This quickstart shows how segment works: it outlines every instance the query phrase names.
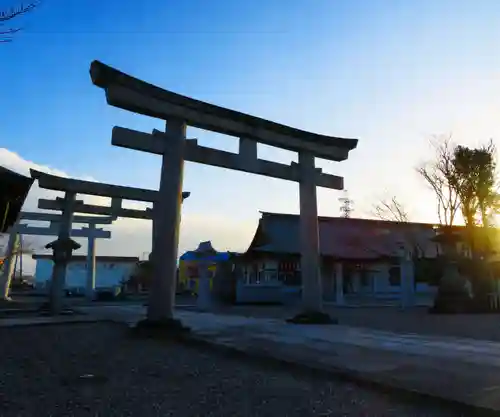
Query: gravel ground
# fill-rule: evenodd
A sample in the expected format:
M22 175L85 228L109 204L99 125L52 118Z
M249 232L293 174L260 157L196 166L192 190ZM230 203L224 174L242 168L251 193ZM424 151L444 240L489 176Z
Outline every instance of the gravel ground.
M1 352L3 362L0 372L0 416L40 416L173 416L177 417L198 416L234 417L239 416L357 416L410 416L445 417L458 416L457 412L428 404L412 404L338 380L289 371L281 367L265 366L252 361L224 357L220 354L178 344L148 340L136 340L127 337L122 326L110 323L46 326L23 328L0 328Z

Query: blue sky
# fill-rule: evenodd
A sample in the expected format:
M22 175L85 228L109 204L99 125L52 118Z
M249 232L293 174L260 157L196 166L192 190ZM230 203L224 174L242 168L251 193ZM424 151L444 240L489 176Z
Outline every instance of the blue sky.
M0 98L0 147L19 154L23 159L55 168L74 176L89 176L99 181L150 188L158 187L160 158L110 146L112 126L117 125L146 131L163 126L159 121L135 115L107 106L102 91L91 84L88 72L91 61L97 59L147 81L179 93L319 133L359 138L358 148L345 163L316 162L327 171L343 176L357 215L368 216L373 203L383 195L397 195L406 204L415 220L436 220L432 196L414 172L415 165L429 157L428 141L431 135L452 133L458 142L472 144L500 138L500 1L404 0L218 0L143 0L45 0L41 8L19 21L26 29L10 44L0 45L0 76L3 82ZM192 240L211 239L223 246L244 247L249 241L259 215L257 210L298 212L298 189L297 184L187 163L184 188L193 193L183 209L187 219L196 217L199 224L230 224L231 232L222 240L216 229L193 231ZM190 136L198 137L201 144L229 150L237 149L237 139L192 129ZM340 191L318 190L320 215L338 215ZM294 154L261 146L258 155L269 160L290 161ZM0 5L14 4L16 0L0 0Z

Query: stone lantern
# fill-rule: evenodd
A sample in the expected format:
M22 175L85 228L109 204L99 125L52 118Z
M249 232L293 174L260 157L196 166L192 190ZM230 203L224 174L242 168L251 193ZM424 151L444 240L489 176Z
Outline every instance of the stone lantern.
M400 287L401 295L400 299L402 308L413 307L415 304L415 267L411 251L407 249L407 246L405 242L398 242L397 254L399 259L401 281L400 279Z
M60 282L59 277L64 276L64 274L57 273L59 269L65 269L72 256L74 250L78 249L82 246L71 238L62 238L51 242L44 246L47 249L52 249L52 259L54 263L52 274L52 277L50 289L50 304L49 302L50 313L55 315L61 313L64 288L64 282Z
M214 262L217 254L210 241L200 242L198 248L194 251L195 259L197 260L198 272L198 288L197 295L198 293L197 304L198 308L205 310L209 310L213 304L211 288L211 280L209 268Z
M446 227L439 231L437 235L431 240L439 244L443 250L443 255L445 263L443 273L439 285L438 291L433 308L433 312L440 313L462 313L467 311L470 305L471 297L468 287L468 282L459 272L457 260L457 244L462 238L449 227Z
M82 246L71 238L65 239L58 239L45 245L45 249L52 249L52 259L55 265L66 265L71 259L73 251L78 249Z

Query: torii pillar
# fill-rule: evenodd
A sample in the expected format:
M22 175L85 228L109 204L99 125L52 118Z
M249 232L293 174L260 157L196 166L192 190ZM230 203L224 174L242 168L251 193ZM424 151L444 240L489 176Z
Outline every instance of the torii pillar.
M155 242L155 238L157 233L154 231L158 229L156 228L155 227L155 217L159 215L156 213L155 215L155 203L153 203L152 214L152 248L149 257L150 261L152 258L152 253L154 248ZM181 197L182 195L182 203L189 197L191 193L189 192L182 192Z
M315 155L305 150L299 152L298 162L299 182L300 226L301 277L302 283L302 312L286 321L294 323L328 324L337 322L323 311L323 300L320 264L319 230L317 204Z
M88 239L87 254L87 267L86 288L85 293L88 301L93 301L95 297L96 270L96 234L104 229L97 227L96 223L89 223L88 228L84 228L81 230L87 230L89 233Z
M149 296L149 306L147 314L148 321L152 323L173 322L173 314L175 303L175 293L178 249L182 195L184 159L184 150L186 138L186 122L176 119L169 119L166 124L165 151L162 157L162 163L158 198L154 205L153 219L154 240L153 249L151 257L153 278Z
M308 152L299 152L299 159L300 180L299 184L300 215L300 238L301 256L302 300L304 312L322 312L322 292L320 268L319 235L316 188L315 175L315 159L313 154Z

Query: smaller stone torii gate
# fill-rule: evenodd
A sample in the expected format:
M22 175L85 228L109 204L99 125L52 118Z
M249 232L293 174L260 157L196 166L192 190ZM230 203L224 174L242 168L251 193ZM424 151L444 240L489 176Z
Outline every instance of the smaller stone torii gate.
M40 199L38 203L38 208L42 209L59 210L68 217L72 217L75 212L99 215L107 215L115 218L119 217L152 220L153 224L152 231L152 238L154 243L158 229L155 218L158 196L159 191L79 180L55 176L37 171L31 169L31 174L33 178L37 179L40 187L46 189L65 192L65 197L52 200ZM92 195L111 198L111 206L100 206L84 204L83 200L76 200L76 194L81 194ZM138 201L153 203L153 207L142 210L124 208L122 205L124 199ZM181 192L181 202L190 196L190 192ZM152 246L152 253L156 250L154 244Z
M179 325L173 318L173 297L175 293L175 280L180 212L179 196L182 188L184 160L298 182L300 186L300 225L302 286L303 308L308 317L318 317L318 321L330 321L322 312L322 293L319 266L319 246L316 186L342 190L344 178L324 173L315 166L315 157L336 161L346 160L349 154L357 145L357 139L336 138L304 131L183 96L160 88L133 77L97 61L91 63L90 73L93 84L105 90L108 105L166 121L166 132L154 131L150 134L119 127L113 127L112 144L123 147L161 155L162 161L158 204L159 208L157 220L160 231L155 239L155 247L161 247L162 256L153 256L153 275L162 278L162 282L151 299L147 318L150 323L170 322ZM239 153L235 154L198 145L197 140L185 138L187 125L239 138ZM297 163L289 165L257 159L257 142L299 153Z
M55 200L43 199L39 199L38 206L39 209L53 210L62 210L68 207L72 208L73 213L82 213L96 215L138 219L145 220L154 220L153 216L155 203L158 192L153 190L87 181L55 176L32 170L32 174L38 179L40 187L52 190L69 193L92 195L111 198L111 206L102 206L85 204L82 200L76 200L70 207L66 198L56 198ZM122 205L124 200L129 200L147 202L153 203L153 208L147 208L144 210L125 208ZM190 196L190 192L181 192L182 202ZM154 240L155 228L152 226L152 240Z
M3 299L9 299L10 284L13 276L15 263L13 255L20 235L51 236L58 236L60 229L60 225L61 215L57 214L36 212L21 212L18 221L10 230L6 253L6 260L1 278ZM87 216L74 216L73 223L87 224L89 226L78 229L70 229L70 236L77 237L87 238L89 247L93 247L96 239L108 239L112 236L110 232L96 227L97 224L111 224L114 219L109 217ZM94 291L95 283L95 252L91 251L87 256L87 260L89 267L87 279L87 294ZM50 222L49 227L35 226L20 223L24 220L43 222Z

